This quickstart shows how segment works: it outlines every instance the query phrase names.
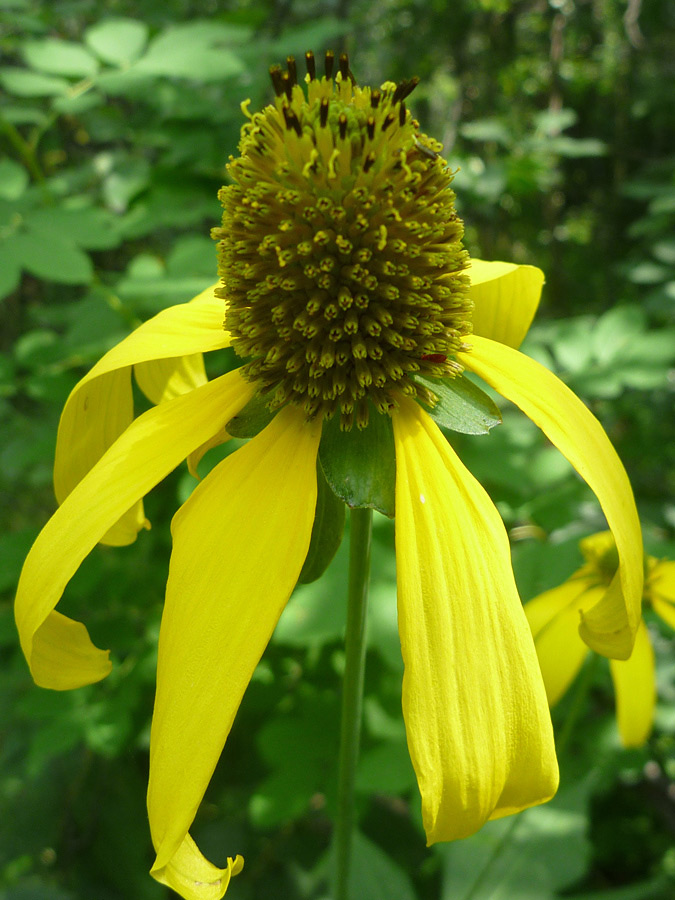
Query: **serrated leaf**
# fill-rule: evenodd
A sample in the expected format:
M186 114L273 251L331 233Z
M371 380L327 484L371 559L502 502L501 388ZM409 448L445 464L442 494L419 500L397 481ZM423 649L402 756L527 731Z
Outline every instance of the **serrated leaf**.
M439 399L435 407L428 410L430 415L438 425L460 433L471 434L485 434L502 421L501 413L493 400L471 381L463 376L446 379L438 379L418 376L415 380L432 391Z
M85 42L97 55L102 60L113 65L122 66L130 64L140 56L147 42L148 26L143 22L127 18L109 19L91 27L85 32Z
M327 484L319 459L317 462L317 502L309 549L297 582L304 584L311 583L321 577L334 557L341 543L345 524L345 505L333 492Z
M51 75L57 75L76 78L82 78L94 76L98 69L98 64L94 57L79 43L49 38L44 40L26 42L23 47L23 56L27 63L32 69Z
M379 414L371 407L368 427L362 431L355 427L350 431L340 431L339 415L324 423L319 455L326 479L334 493L352 508L372 508L391 518L395 515L395 478L396 470L392 423L390 416Z

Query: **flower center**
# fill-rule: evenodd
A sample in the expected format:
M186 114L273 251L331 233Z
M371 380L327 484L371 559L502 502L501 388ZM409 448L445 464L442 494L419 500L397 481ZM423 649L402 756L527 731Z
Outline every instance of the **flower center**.
M233 182L219 193L224 210L221 227L212 230L219 247L220 297L227 301L226 322L236 354L247 360L242 372L268 398L271 410L290 402L303 408L309 418L339 415L342 429L366 428L371 407L386 415L395 405L400 392L433 404L434 396L414 379L415 374L447 378L462 371L453 357L471 328L471 303L468 298L467 255L461 245L463 226L455 211L452 177L439 153L441 145L420 132L404 101L418 81L385 82L379 90L355 85L346 54L341 56L333 79L333 53L325 54L325 76L318 78L313 53L306 53L306 92L297 82L296 60L289 56L287 72L276 66L270 70L276 102L252 116L242 129L239 157L227 165Z

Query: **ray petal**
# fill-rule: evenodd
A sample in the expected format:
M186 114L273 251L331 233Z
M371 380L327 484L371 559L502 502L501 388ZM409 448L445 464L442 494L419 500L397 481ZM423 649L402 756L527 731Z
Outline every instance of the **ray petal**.
M618 571L601 600L581 618L580 634L590 647L605 656L624 659L630 655L636 630L640 621L643 583L643 557L641 529L631 487L624 469L604 430L580 399L550 371L532 359L500 343L474 335L469 340L473 350L457 354L460 362L521 408L567 458L597 496L615 540L619 558Z
M429 416L414 402L401 397L399 410L393 415L397 467L396 486L396 539L399 627L404 664L403 707L409 748L422 797L423 820L429 843L467 837L489 820L547 801L556 792L558 773L549 712L534 645L513 578L509 546L504 526L490 498L457 457Z
M186 868L186 841L193 847L188 832L219 757L247 685L298 578L308 550L316 503L316 462L322 422L305 423L302 411L287 405L258 436L222 461L200 484L174 518L172 529L174 543L159 645L158 685L152 726L148 810L157 858L151 873L190 900L215 900L223 895L226 884L214 891L202 882L201 865L211 865L199 855L194 857L194 866Z

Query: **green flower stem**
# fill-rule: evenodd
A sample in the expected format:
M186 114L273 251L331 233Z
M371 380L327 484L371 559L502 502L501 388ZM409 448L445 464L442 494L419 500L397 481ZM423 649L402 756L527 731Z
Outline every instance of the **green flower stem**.
M372 509L351 509L350 524L350 557L348 603L345 648L346 654L343 684L341 730L339 762L337 811L334 836L334 886L332 900L347 900L350 862L355 822L355 807L354 788L359 752L365 660L366 617L370 567L372 523Z

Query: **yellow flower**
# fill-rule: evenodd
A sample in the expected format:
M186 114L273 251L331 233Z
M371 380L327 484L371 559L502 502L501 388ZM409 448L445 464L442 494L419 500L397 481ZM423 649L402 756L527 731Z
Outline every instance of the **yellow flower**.
M586 563L563 584L538 596L524 605L534 638L550 706L554 707L566 692L581 668L589 649L580 639L577 628L579 619L607 589L615 574L617 566L617 549L611 532L601 532L583 539L579 544ZM610 659L610 669L616 697L617 722L621 741L625 747L638 747L643 745L651 734L656 696L654 654L647 627L642 619L638 626L633 652L628 660ZM643 600L671 627L675 629L675 563L646 556L644 561L645 575Z
M543 275L533 267L473 260L469 268L440 145L423 135L404 104L415 80L374 90L354 86L345 56L332 79L333 55L326 56L326 77L317 77L314 58L307 54L307 95L297 83L295 63L271 71L277 99L243 128L240 157L229 164L234 183L220 192L225 214L217 233L222 283L186 304L164 310L107 353L75 387L62 413L56 450L55 485L60 507L38 537L25 563L16 601L16 618L24 651L37 684L62 690L97 681L111 669L108 654L92 645L85 627L54 611L70 577L97 542L127 545L146 524L142 497L185 458L192 471L207 448L228 439L227 424L260 391L276 412L268 427L210 471L172 520L173 547L160 635L156 698L151 737L148 811L157 856L151 874L190 900L221 898L243 861L237 856L220 870L203 859L188 833L246 687L299 576L310 542L317 492L316 466L323 421L336 414L343 429L366 428L372 416L391 417L396 460L395 504L399 627L405 667L402 701L410 751L421 793L428 842L466 837L491 819L546 801L556 791L558 775L550 716L534 647L515 585L505 527L487 494L462 464L427 411L436 397L417 377L456 378L465 369L475 373L532 417L595 491L616 539L620 564L610 587L584 615L580 632L591 647L621 657L629 656L640 617L642 566L640 526L626 474L597 420L553 374L517 351L538 304ZM242 356L241 368L207 382L200 354L231 346ZM131 372L156 406L133 419Z

